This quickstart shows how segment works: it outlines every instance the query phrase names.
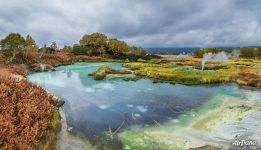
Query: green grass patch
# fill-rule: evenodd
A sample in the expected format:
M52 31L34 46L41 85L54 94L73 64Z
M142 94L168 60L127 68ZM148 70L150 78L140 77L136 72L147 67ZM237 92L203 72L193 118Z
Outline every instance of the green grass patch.
M60 122L61 118L59 112L57 109L54 109L53 114L52 121L50 125L49 126L48 134L46 136L41 139L40 139L39 143L36 148L36 149L41 150L55 150L56 148L57 135L61 128L61 120Z

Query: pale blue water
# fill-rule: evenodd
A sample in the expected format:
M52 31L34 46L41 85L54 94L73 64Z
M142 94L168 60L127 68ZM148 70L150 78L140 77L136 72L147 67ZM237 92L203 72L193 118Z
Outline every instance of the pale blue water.
M51 92L64 99L65 101L64 109L67 117L68 125L72 127L74 132L78 132L84 134L87 138L92 138L104 131L115 130L122 124L122 130L134 125L153 125L157 122L165 122L177 117L185 112L198 107L212 98L218 95L222 95L234 97L241 97L241 93L237 86L231 85L205 86L197 86L173 85L166 83L159 83L155 84L150 80L146 79L142 79L135 82L131 81L125 81L121 79L114 79L97 81L88 75L102 66L110 66L116 69L122 68L122 64L118 63L78 63L71 65L58 67L57 71L36 73L29 75L28 79L42 86Z

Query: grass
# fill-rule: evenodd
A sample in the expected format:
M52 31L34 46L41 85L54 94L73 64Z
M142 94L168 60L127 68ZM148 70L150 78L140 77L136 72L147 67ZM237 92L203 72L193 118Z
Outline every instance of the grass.
M49 126L49 130L46 136L41 139L40 139L39 143L36 147L36 149L41 150L55 150L56 148L57 135L61 128L61 122L60 120L61 118L58 110L54 110L51 123Z
M121 69L117 70L112 68L112 67L107 66L105 67L101 67L96 71L88 75L93 76L94 79L97 80L101 80L105 78L107 74L131 74L132 72L128 70L124 69Z
M129 67L133 69L136 69L135 74L139 76L143 76L151 78L155 80L163 81L167 81L172 83L193 84L206 84L215 83L226 82L230 81L230 78L231 74L235 73L235 69L231 68L227 70L222 69L214 71L215 70L210 70L202 71L189 66L180 66L172 65L174 66L164 65L150 65L138 63L133 63L131 64L125 64L125 67Z
M163 59L153 60L149 62L145 62L125 63L124 66L134 70L136 75L150 78L158 82L163 81L172 83L189 84L187 85L196 84L211 84L229 82L234 82L243 85L251 86L261 88L261 60L241 59L237 59L229 61L228 65L220 64L215 62L211 62L207 63L204 71L201 70L201 60L196 58L165 58Z

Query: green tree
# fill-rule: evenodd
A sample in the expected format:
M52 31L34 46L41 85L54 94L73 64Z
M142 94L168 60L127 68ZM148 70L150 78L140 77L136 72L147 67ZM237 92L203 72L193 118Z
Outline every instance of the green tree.
M40 58L42 58L47 51L47 45L45 43L43 47L39 49L40 53L39 59Z
M94 53L95 51L92 47L87 45L83 46L78 44L74 44L73 47L72 53L76 55L84 55L89 54L90 55Z
M121 41L117 39L110 39L108 43L108 50L114 55L125 53L127 53L129 50L129 46L123 41Z
M261 49L260 47L256 48L248 47L242 47L244 48L240 48L240 57L245 58L261 58Z
M101 33L94 33L90 35L86 34L83 36L79 42L81 46L90 46L92 47L99 52L100 56L104 56L105 51L107 46L107 43L108 39L106 35Z
M202 58L204 54L209 53L217 54L218 53L222 51L225 51L219 48L206 48L206 49L194 51L194 56L197 58Z
M146 55L146 51L142 48L141 47L137 47L133 46L132 48L131 46L131 51L134 55L142 57Z
M39 48L38 47L34 39L28 34L26 37L25 42L25 44L24 55L26 59L28 57L28 53L29 54L35 55L38 51Z
M11 57L10 61L13 61L16 57L17 54L22 53L25 48L26 44L25 46L25 41L24 37L23 37L18 33L12 33L8 35L5 38L0 41L0 45L2 50L6 55L11 56Z
M73 48L70 46L65 45L62 49L62 52L68 53L72 53L73 52Z
M50 46L50 47L47 48L49 53L54 53L58 50L58 46L56 42L57 41L53 41Z

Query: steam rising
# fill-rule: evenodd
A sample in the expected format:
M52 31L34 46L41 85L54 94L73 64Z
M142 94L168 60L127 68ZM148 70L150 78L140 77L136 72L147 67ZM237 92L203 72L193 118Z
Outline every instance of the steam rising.
M228 58L227 54L223 51L216 54L210 53L208 53L204 54L202 60L202 70L203 72L206 62L209 61L211 59L215 61L215 62L219 62L222 63L227 64Z

